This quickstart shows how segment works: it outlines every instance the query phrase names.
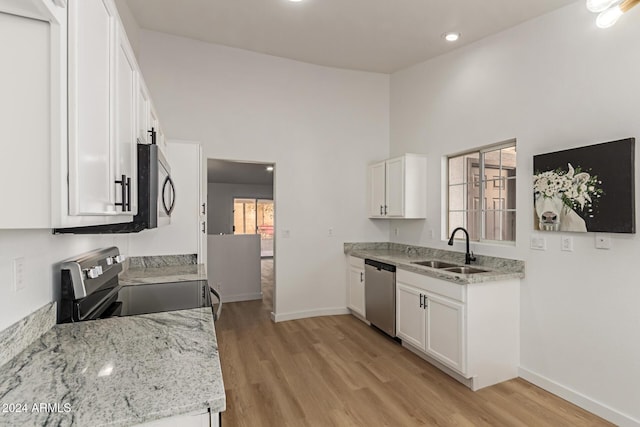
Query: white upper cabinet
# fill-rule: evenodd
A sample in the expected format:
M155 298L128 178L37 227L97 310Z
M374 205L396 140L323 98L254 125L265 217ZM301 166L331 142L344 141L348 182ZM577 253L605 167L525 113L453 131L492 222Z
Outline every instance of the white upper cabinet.
M369 217L384 217L384 206L386 203L386 196L385 187L386 189L385 178L386 162L380 162L369 166Z
M136 138L138 143L147 144L151 143L151 137L150 133L151 128L150 109L150 97L144 81L140 77L138 87L138 101L137 105L138 109L137 123L137 133Z
M130 220L137 211L137 153L136 144L137 122L137 90L138 74L136 61L121 24L113 0L69 0L69 38L68 42L69 72L69 214L83 216L92 215L117 217L114 221L120 222Z
M51 115L51 106L43 95L49 92L50 87L49 68L49 23L41 21L9 14L0 13L0 56L3 64L0 68L0 127L2 134L0 165L0 177L3 183L3 203L5 207L0 214L0 228L49 227L49 217L50 189L47 185L48 180L42 181L39 174L43 171L49 173L50 134L49 123Z
M137 122L138 74L134 55L127 39L122 25L118 25L115 68L115 137L116 181L126 181L120 199L125 196L126 205L122 211L135 215L137 212L137 140L136 136L138 124ZM122 190L123 186L117 187Z
M369 201L369 218L398 218L419 219L426 218L426 176L427 162L425 156L412 154L407 154L403 156L369 165L368 197Z

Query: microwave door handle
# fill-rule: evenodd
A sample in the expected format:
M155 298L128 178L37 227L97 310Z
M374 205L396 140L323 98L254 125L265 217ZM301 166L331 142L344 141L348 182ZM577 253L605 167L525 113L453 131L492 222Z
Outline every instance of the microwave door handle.
M170 176L166 176L162 189L162 198L161 196L163 206L165 211L167 215L171 215L172 212L175 206L175 197L176 195L174 183ZM167 206L167 201L165 196L166 192L167 184L171 192L170 206Z

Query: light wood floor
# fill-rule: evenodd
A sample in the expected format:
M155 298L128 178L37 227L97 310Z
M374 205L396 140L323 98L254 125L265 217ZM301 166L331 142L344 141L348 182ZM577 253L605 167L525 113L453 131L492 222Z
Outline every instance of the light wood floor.
M335 316L298 320L273 324L270 318L272 292L266 292L264 300L225 304L221 318L216 326L227 398L227 409L223 416L224 426L467 426L593 426L610 425L601 419L520 379L512 380L474 393L429 364L351 316ZM263 261L263 266L268 271L273 266Z

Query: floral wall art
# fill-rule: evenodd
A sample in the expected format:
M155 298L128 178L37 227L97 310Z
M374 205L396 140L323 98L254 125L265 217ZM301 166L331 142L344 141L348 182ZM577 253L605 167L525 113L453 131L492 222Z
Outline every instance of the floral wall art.
M634 149L635 139L630 138L616 141L538 155L534 156L534 175L533 180L535 217L534 229L544 231L587 232L635 233Z

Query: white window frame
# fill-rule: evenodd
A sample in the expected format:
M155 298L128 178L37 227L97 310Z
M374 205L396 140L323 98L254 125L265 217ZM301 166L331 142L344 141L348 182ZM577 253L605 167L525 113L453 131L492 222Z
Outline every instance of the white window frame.
M485 168L484 155L485 153L507 148L516 147L517 154L517 139L513 138L502 142L447 155L443 157L443 180L444 184L443 193L443 224L445 240L449 239L450 226L449 225L450 218L449 193L450 188L449 177L449 160L453 158L476 153L479 155L479 177L485 177ZM492 180L487 176L488 180L479 181L480 187L480 199L483 200L481 204L478 227L480 231L478 239L470 239L474 242L511 246L515 246L517 237L516 229L514 229L514 240L495 240L482 238L486 235L486 214L489 209L484 203L484 187L482 183L487 183ZM514 212L514 219L517 229L517 203L515 209L505 209L504 212ZM517 199L517 172L518 166L516 168L516 177L511 179L516 180L516 192L515 199ZM466 185L473 185L473 179L467 178ZM455 212L468 212L472 210L468 207L464 210L455 210ZM459 234L455 236L455 240L463 239L463 235ZM468 197L468 190L464 197ZM517 155L516 156L516 165L517 165Z

